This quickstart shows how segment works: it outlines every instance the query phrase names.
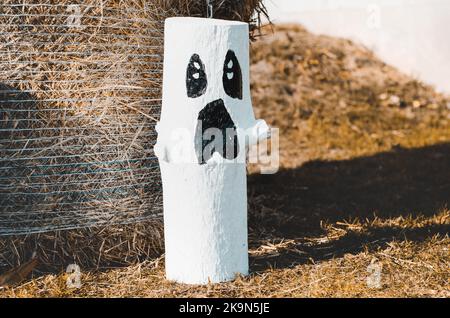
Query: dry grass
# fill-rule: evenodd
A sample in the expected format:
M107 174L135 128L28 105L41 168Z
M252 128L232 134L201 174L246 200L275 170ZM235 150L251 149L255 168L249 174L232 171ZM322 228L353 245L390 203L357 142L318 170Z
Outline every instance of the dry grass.
M0 293L3 297L114 297L119 296L144 297L450 297L450 260L449 245L450 212L448 208L450 188L450 114L449 99L436 93L432 88L406 76L381 62L369 50L345 40L313 35L298 26L282 26L253 46L252 86L257 114L281 129L281 143L282 169L278 174L265 176L253 174L249 176L249 211L251 276L238 278L235 282L208 286L188 286L164 281L164 257L125 268L106 269L82 272L82 289L70 289L66 287L67 274L39 276L36 271L34 279L20 286L4 288ZM371 275L370 268L381 268L380 286L368 287L367 280Z
M297 167L306 161L317 159L341 160L362 156L366 156L389 150L396 146L408 147L419 147L447 142L450 138L448 97L436 93L433 88L402 73L378 59L370 50L347 40L324 36L313 36L299 25L287 25L277 27L273 36L263 38L254 48L252 58L252 91L258 117L267 118L271 125L281 128L282 156L283 167Z
M376 221L361 223L356 222L327 226L327 235L308 239L301 243L291 240L261 243L259 247L251 251L252 262L268 263L247 278L239 277L235 282L205 286L190 286L164 281L164 259L160 258L151 262L144 262L139 265L95 273L86 272L81 275L82 289L67 289L68 274L42 276L15 288L5 288L0 294L4 297L450 297L449 250L450 238L426 233L429 226L442 226L449 223L450 212L444 211L433 219L419 221L412 219L398 219L386 221ZM321 260L314 253L325 255L326 251L333 253L337 247L342 248L346 240L352 241L354 245L365 244L359 252L343 249L339 257L329 256ZM380 286L372 288L367 285L367 280L370 275L368 269L371 264L376 264L381 270ZM298 265L277 267L274 260L282 254L293 254ZM387 234L377 239L368 239L373 231L388 231L394 227L401 229L396 238ZM405 239L402 233L415 236L415 232L424 232L419 241Z

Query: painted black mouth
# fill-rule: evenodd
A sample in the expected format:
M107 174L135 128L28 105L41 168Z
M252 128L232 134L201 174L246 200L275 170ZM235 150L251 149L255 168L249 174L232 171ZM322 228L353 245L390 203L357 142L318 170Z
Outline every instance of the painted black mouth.
M200 112L198 117L198 121L195 138L195 148L197 157L199 164L203 165L212 157L215 152L219 153L222 157L231 160L237 158L239 150L238 138L235 124L227 110L222 99L218 99L205 106Z

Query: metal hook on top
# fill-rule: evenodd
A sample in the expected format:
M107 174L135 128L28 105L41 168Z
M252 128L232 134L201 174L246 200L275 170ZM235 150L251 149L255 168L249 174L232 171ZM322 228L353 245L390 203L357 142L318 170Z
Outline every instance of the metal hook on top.
M212 10L214 10L212 2L212 0L206 0L207 4L207 18L213 18L214 11Z

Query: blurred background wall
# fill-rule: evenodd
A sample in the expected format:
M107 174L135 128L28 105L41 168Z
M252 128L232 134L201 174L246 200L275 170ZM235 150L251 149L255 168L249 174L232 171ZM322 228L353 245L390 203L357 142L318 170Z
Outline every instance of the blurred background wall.
M302 0L267 0L267 6L274 23L289 22L301 23L312 32L348 38L362 43L373 50L388 63L413 76L436 87L440 91L450 93L450 0L316 0L312 1Z

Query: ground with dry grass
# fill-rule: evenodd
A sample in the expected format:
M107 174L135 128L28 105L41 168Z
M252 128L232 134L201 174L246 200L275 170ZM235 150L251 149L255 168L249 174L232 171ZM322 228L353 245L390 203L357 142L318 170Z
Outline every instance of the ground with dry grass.
M129 267L81 273L81 289L67 288L68 274L42 275L19 286L2 288L0 296L11 297L79 296L212 297L450 297L450 213L448 206L450 199L450 100L422 83L403 74L379 60L367 49L343 39L312 35L299 26L288 25L275 28L273 32L253 44L252 85L257 116L280 128L281 144L281 171L275 175L259 175L253 172L249 177L249 212L251 276L241 277L234 282L200 287L172 283L164 280L164 257Z

